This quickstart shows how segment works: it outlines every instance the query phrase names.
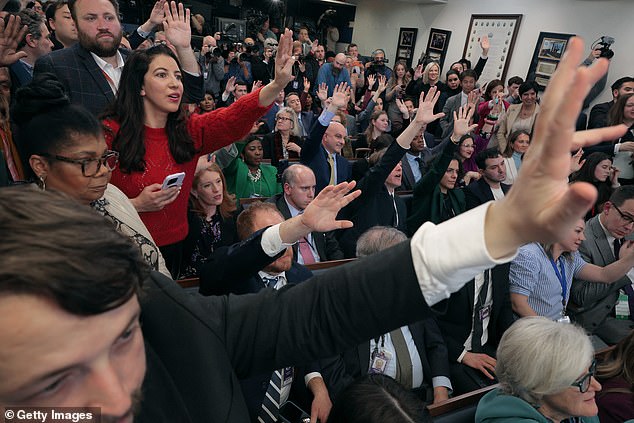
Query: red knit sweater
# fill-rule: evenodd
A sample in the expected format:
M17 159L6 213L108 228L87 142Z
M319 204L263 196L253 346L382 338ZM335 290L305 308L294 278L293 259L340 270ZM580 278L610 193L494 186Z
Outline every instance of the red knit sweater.
M136 198L146 186L156 183L162 183L165 177L173 173L182 172L186 174L181 191L177 199L159 211L140 213L141 218L159 247L175 243L184 239L188 233L187 212L188 200L199 155L207 154L243 138L248 134L254 122L266 112L268 107L259 107L259 89L235 102L231 106L200 115L192 115L187 122L188 131L194 142L196 149L202 150L192 161L180 164L176 163L169 149L166 129L144 128L145 157L146 169L142 172L123 173L119 168L113 170L111 182L125 193L130 198ZM106 134L106 142L111 149L114 136L120 128L118 122L108 120L103 123L112 130L112 134Z

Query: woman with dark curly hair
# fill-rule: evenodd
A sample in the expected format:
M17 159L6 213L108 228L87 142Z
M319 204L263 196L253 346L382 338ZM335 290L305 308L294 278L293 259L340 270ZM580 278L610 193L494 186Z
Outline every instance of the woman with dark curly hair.
M598 195L594 205L586 214L585 221L600 213L603 209L604 202L608 201L614 190L620 186L618 181L619 171L613 165L612 159L609 155L600 152L596 152L587 156L580 170L571 175L571 182L587 182L593 185L598 190Z

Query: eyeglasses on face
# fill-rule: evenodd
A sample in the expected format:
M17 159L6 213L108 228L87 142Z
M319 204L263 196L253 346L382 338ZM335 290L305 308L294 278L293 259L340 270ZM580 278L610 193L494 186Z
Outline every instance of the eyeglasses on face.
M82 170L83 177L93 177L98 173L103 165L105 165L108 171L112 171L117 165L119 158L119 152L108 150L100 158L86 159L74 159L58 155L51 155L47 153L39 154L44 157L48 157L50 159L80 165Z
M292 121L292 119L288 117L286 117L280 116L275 119L278 121Z
M589 368L588 373L583 376L575 382L570 385L574 387L578 387L581 393L584 393L588 391L590 386L592 377L595 375L596 366L597 362L595 358L591 364Z
M634 223L634 219L633 217L623 213L616 205L612 204L612 206L616 209L620 216L623 221L627 224L629 224Z

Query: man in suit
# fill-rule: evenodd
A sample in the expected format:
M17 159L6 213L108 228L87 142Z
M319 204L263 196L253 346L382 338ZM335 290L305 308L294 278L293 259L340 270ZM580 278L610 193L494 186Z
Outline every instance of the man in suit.
M634 77L627 76L619 79L614 82L611 87L613 98L614 100L594 105L591 110L588 125L588 129L598 128L608 126L608 113L610 109L616 102L621 95L634 92Z
M206 295L215 295L256 293L265 288L281 289L288 284L297 284L311 277L312 272L292 260L292 250L289 246L280 257L264 267L258 258L260 247L256 244L244 242L228 248L222 248L213 253L213 257L202 269L200 275L200 292ZM318 365L314 363L297 372L291 370L279 372L284 375L283 386L277 410L268 409L279 414L279 409L288 398L291 392L291 382L299 380L297 376L293 377L291 373L304 374L304 382L314 395L312 408L322 421L326 421L331 405L328 392L318 371ZM273 204L259 202L253 204L239 215L236 223L239 238L244 241L257 232L273 225L280 224L285 220ZM258 416L262 415L262 406L272 374L268 372L240 381L252 422L258 422Z
M508 287L509 281L509 264L503 264L480 273L460 290L454 293L445 301L439 303L436 307L438 324L447 346L451 378L454 388L454 393L458 395L496 383L494 376L495 364L495 351L504 331L514 322ZM487 285L487 291L482 290Z
M442 110L445 115L440 121L440 125L442 129L442 133L441 138L444 139L452 133L453 129L454 113L458 112L459 108L468 105L474 107L473 121L477 123L479 119L476 107L482 99L470 93L474 91L478 77L477 73L474 70L468 69L460 73L460 82L462 90L460 93L448 98Z
M497 148L490 148L479 153L476 157L476 163L479 169L481 175L480 179L469 184L465 190L466 206L467 210L474 208L489 201L502 199L511 187L511 186L501 182L506 179L506 172L504 159Z
M421 131L421 133L417 134L412 141L409 149L401 160L402 172L402 184L398 190L412 190L416 184L429 169L431 163L443 150L449 139L444 140L433 147L429 147L431 140L434 140L434 135L426 131Z
M340 107L346 105L346 86L336 86L331 103L313 125L309 137L304 143L300 155L300 162L313 170L316 180L316 195L328 185L334 185L351 179L352 168L350 164L341 154L344 145L347 132L345 127L340 123L331 121Z
M42 16L33 10L27 9L23 9L18 15L21 19L21 23L27 26L27 32L22 40L18 43L18 51L23 52L27 55L9 67L12 83L11 88L12 98L15 98L15 91L22 86L27 84L32 80L33 74L33 67L37 59L42 56L51 52L53 44L50 38L50 34Z
M360 344L341 355L340 360L324 360L329 365L324 370L324 376L334 396L355 380L368 373L380 373L394 378L407 389L412 390L426 403L436 403L446 400L452 388L449 378L449 366L446 346L434 317L429 318L407 325ZM391 247L407 239L406 235L392 227L377 226L368 230L359 238L356 251L358 258L366 257Z
M314 198L315 186L315 176L311 169L304 165L294 164L284 170L282 177L283 193L277 195L268 200L274 204L285 219L289 219L302 213ZM300 264L308 264L323 261L344 259L344 255L339 246L333 232L313 232L293 246L293 258Z
M310 133L315 117L314 113L310 111L302 111L302 107L299 96L296 92L292 92L287 94L285 100L286 106L291 108L296 114L298 118L298 122L300 127L300 136L305 139Z
M274 101L272 106L267 113L263 116L262 120L266 123L267 127L264 133L268 133L274 131L275 125L275 120L277 112L283 107L284 107L285 91L281 90L278 95Z
M598 337L607 344L615 344L629 334L634 327L632 319L634 308L630 306L634 301L634 293L632 289L633 271L612 283L600 283L574 279L572 284L568 309L573 320L583 326L587 332ZM620 243L634 231L634 186L622 186L616 190L605 204L602 213L589 220L584 231L585 239L578 250L585 261L600 266L606 266L615 262ZM620 301L625 310L629 310L629 319L623 320L615 318L615 308ZM602 346L595 338L595 345ZM623 300L619 300L619 295L624 295Z
M34 73L49 72L55 74L58 80L63 83L72 103L80 104L96 115L104 111L108 104L112 102L117 91L124 64L129 51L119 49L122 33L117 0L69 0L69 7L78 32L79 42L71 47L55 51L38 59L35 64ZM160 23L164 19L170 24L166 35L177 51L181 66L184 71L183 81L188 102L197 103L203 99L203 80L198 63L191 48L191 25L183 19L175 5L171 10L167 1L162 14L153 9L151 19L156 18Z

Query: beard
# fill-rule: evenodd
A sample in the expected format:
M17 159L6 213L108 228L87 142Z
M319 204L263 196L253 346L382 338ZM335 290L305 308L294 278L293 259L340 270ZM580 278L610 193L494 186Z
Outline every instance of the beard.
M103 423L116 423L120 421L122 417L136 416L140 410L143 397L141 388L139 388L132 393L132 407L128 410L124 416L114 416L102 415L100 422Z
M121 29L116 33L110 33L113 37L112 41L105 42L105 40L97 38L97 36L104 33L99 33L93 38L78 29L78 38L81 46L100 57L111 57L115 55L119 47L122 37L122 33Z

